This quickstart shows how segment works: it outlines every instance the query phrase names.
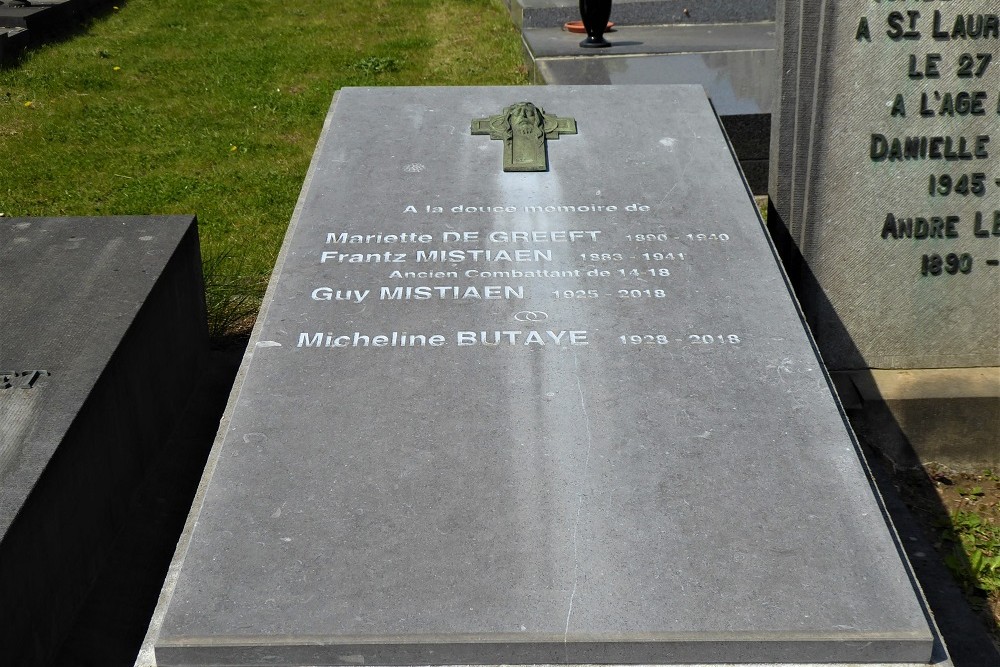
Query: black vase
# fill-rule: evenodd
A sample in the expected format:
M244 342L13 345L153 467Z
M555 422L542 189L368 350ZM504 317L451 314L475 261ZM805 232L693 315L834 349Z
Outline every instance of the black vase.
M591 48L611 47L609 42L604 39L603 35L606 30L611 11L612 0L580 0L580 9L582 21L587 33L587 38L580 43L580 47Z

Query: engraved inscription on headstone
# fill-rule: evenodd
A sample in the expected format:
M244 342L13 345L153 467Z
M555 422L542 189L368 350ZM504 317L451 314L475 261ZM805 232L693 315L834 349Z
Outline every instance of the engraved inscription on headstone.
M996 134L1000 117L1000 19L995 6L976 0L908 3L859 0L837 3L820 15L800 0L785 0L779 14L785 49L794 54L782 76L781 111L775 115L774 141L792 143L772 152L772 199L805 265L799 297L831 369L888 368L932 368L1000 365L1000 298L1000 147Z
M340 91L285 243L219 444L190 536L156 643L158 664L620 664L927 661L933 644L926 620L711 106L700 86L558 87L537 89L347 89ZM495 165L495 144L461 130L476 114L508 105L513 91L578 119L581 129L546 172L504 173ZM373 114L384 124L413 129L405 138L372 132Z
M572 118L562 118L548 114L542 109L529 102L522 102L505 107L502 113L486 118L472 120L472 135L489 134L492 140L502 140L504 145L503 160L503 170L508 172L548 171L548 161L546 139L559 139L561 134L576 134L577 130L576 121Z
M0 483L4 482L11 468L22 452L24 438L27 432L34 427L39 415L38 407L41 403L41 392L50 380L51 372L44 370L25 370L23 371L0 371L0 437Z
M0 371L0 389L30 389L45 384L47 378L51 375L48 371L42 370L29 370L27 371Z

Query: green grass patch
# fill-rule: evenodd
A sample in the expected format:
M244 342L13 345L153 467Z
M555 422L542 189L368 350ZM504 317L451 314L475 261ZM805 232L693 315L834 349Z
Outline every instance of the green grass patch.
M944 561L956 578L968 592L979 591L984 594L1000 592L1000 527L975 511L960 510L953 513L950 522L943 527L942 538L952 545L952 552L944 556Z
M929 463L926 467L927 479L933 483L933 498L910 495L908 502L925 517L926 526L934 531L936 548L965 594L971 606L982 614L995 642L1000 648L1000 474L990 469L976 471L951 469L937 463ZM920 486L905 484L899 488L912 491Z
M376 0L362 3L244 0L132 0L107 16L91 20L81 35L31 51L18 65L0 71L0 151L6 165L0 185L0 213L7 216L151 214L198 214L213 330L217 334L246 333L261 298L334 92L343 86L516 85L528 83L520 54L520 37L501 0Z

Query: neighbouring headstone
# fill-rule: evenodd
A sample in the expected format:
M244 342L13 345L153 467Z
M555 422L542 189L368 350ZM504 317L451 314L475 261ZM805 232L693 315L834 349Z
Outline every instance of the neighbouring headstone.
M1000 146L996 132L1000 118L1000 17L995 8L976 0L907 3L861 1L814 4L785 0L778 7L779 56L782 61L778 108L773 114L770 183L772 210L769 224L776 233L806 315L829 369L846 373L887 368L894 372L874 376L874 383L917 409L896 414L901 423L927 414L927 404L962 395L987 402L953 420L961 409L945 409L932 436L924 428L911 429L914 441L940 441L942 420L954 422L946 439L973 439L984 456L1000 457L1000 239ZM963 378L952 373L923 373L923 369L970 369ZM865 391L858 380L850 391ZM968 416L979 426L969 430Z
M700 0L695 3L677 0L615 0L611 16L616 28L605 36L613 48L580 50L579 36L564 29L565 22L580 18L580 0L514 0L511 9L515 22L521 24L529 76L534 83L565 85L695 84L704 86L730 140L749 185L756 194L766 194L768 183L768 152L776 61L774 0Z
M0 557L0 646L4 665L48 665L105 558L122 519L127 502L149 468L197 381L208 344L197 230L193 217L131 217L97 218L0 218Z
M928 662L934 639L908 573L725 139L701 86L564 87L343 89L328 118L229 408L156 617L155 662L159 665L686 663ZM548 171L503 171L504 157L535 156L547 152Z

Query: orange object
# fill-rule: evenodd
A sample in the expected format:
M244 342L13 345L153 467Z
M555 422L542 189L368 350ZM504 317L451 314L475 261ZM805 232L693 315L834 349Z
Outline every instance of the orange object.
M574 33L587 33L582 21L578 20L576 21L569 21L564 24L564 30ZM606 31L611 31L611 30L615 24L609 21L607 25Z

